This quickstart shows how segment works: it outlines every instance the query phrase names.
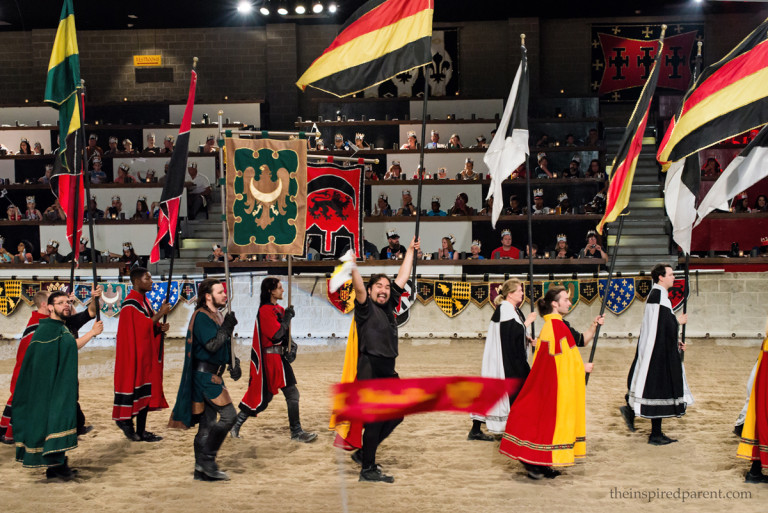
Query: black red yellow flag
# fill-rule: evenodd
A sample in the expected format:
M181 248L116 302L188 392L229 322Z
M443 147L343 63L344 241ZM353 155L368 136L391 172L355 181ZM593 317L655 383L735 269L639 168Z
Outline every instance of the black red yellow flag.
M356 10L341 28L337 36L328 48L312 64L297 81L297 86L303 90L308 86L324 91L339 97L351 95L390 79L399 74L431 63L431 43L434 0L370 0Z

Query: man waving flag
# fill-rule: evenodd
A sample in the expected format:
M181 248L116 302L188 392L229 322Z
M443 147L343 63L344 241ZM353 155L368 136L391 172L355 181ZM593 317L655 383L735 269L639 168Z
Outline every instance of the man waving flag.
M78 99L78 89L80 85L80 65L72 0L64 0L59 23L49 63L44 100L59 111L59 147L55 164L56 180L51 183L57 183L59 200L67 219L67 240L73 249L75 262L77 262L83 221L84 200L82 170L83 164L80 159L76 165L76 133L81 127L81 116Z

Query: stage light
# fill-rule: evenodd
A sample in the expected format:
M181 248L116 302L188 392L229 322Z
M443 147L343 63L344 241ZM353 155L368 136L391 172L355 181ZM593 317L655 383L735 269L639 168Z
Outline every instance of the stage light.
M323 6L320 0L318 0L313 4L312 11L317 14L318 14L322 12L323 10Z
M262 15L267 16L270 14L269 4L269 0L265 0L259 10Z
M302 15L306 13L306 8L303 2L301 0L297 2L295 6L295 10L296 14Z
M241 14L247 14L251 12L253 7L253 6L250 2L243 0L237 4L237 11Z
M288 14L288 9L287 9L285 0L280 0L280 2L277 11L280 15L284 16Z
M335 2L331 2L328 6L328 11L331 13L336 13L337 9L337 6Z

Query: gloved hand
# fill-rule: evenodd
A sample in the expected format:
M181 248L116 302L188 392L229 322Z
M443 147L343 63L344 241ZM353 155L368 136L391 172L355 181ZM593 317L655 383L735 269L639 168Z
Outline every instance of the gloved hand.
M230 332L234 330L234 328L238 323L236 318L234 312L228 312L224 317L222 324L222 328L223 328Z
M230 373L230 377L235 381L239 380L242 375L242 371L240 365L240 359L236 357L235 358L235 364L234 368L230 365L229 371Z
M289 321L296 316L295 311L293 305L289 305L285 310L284 315L284 319L285 321Z

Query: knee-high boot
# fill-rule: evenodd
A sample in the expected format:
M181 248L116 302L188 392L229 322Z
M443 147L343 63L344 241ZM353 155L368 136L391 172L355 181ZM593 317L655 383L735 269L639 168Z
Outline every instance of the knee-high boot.
M299 401L287 401L287 406L291 435L291 439L297 441L305 443L311 443L317 438L317 434L312 432L307 432L303 430L300 422L299 407Z
M216 463L216 456L218 451L230 430L234 424L236 416L234 407L230 404L223 407L215 407L220 415L219 421L212 425L209 430L203 448L200 462L195 464L195 470L203 473L209 480L228 480L229 476L225 473L221 471ZM208 403L205 408L209 408Z
M241 427L248 418L250 416L242 411L240 411L237 416L234 424L230 432L231 437L236 438L241 438L239 433Z

